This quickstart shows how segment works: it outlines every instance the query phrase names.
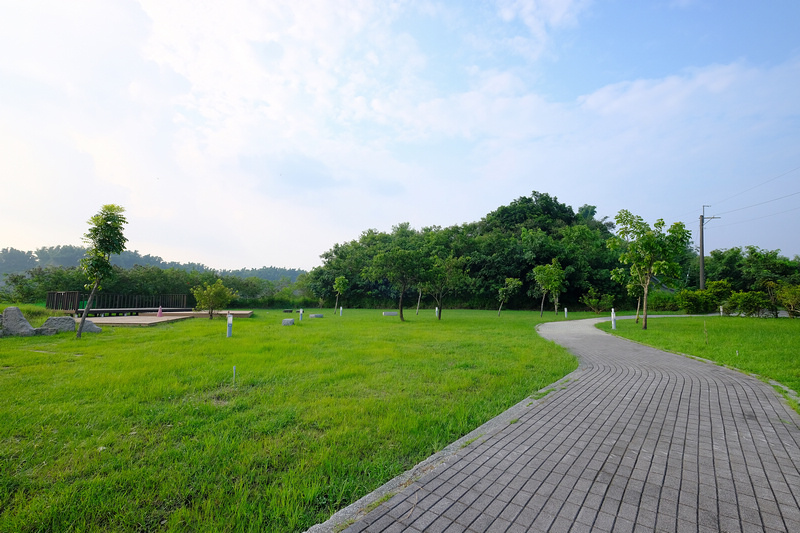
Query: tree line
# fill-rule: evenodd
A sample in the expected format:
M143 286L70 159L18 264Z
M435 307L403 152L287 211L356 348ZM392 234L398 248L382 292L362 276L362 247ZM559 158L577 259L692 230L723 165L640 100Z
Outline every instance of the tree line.
M494 308L539 309L543 314L546 301L573 309L609 310L612 306L632 309L644 303L652 310L714 311L721 302L730 303L728 309L743 311L761 305L763 309L791 308L792 286L800 293L800 258L788 259L779 253L751 246L712 251L705 261L706 292L698 291L699 259L682 224L667 226L660 220L652 227L624 209L612 220L598 217L595 205L583 205L576 211L546 193L533 192L493 211L478 221L449 227L431 226L417 230L402 222L386 233L370 228L352 241L336 244L321 255L322 264L308 272L271 268L215 271L198 264L198 268L140 264L124 267L117 263L103 285L106 292L125 294L187 294L192 303L192 289L220 281L238 295L232 307L301 307L343 305L348 307L399 308L401 316L404 308L422 303L443 310L455 308L489 309ZM83 290L87 279L77 267L57 265L55 258L77 253L73 246L36 250L35 265L20 273L7 274L0 298L15 301L41 301L50 290ZM25 259L7 248L0 253L0 259ZM279 279L264 279L274 274L283 274ZM153 258L130 252L136 258Z
M110 257L110 264L125 270L136 267L149 266L167 270L172 269L203 272L210 271L222 276L233 276L242 278L253 277L271 281L278 281L287 276L291 282L295 282L300 275L305 273L303 269L282 268L273 266L257 268L245 268L234 270L215 269L200 263L193 262L185 263L166 261L160 257L148 254L142 255L138 250L124 250L120 253ZM22 251L11 247L0 249L0 274L20 274L39 267L78 267L89 249L85 246L59 245L60 246L40 247L33 251Z

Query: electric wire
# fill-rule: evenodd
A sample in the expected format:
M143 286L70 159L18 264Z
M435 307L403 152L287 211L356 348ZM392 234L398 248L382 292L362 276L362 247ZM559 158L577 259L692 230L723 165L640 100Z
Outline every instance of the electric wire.
M716 202L712 205L720 204L744 194L764 185L798 170L800 170L800 166L794 168L776 176L745 190L735 194L723 200Z
M781 197L751 205L723 212L718 213L715 215L721 215L735 212L755 207L776 201L780 200L800 194L800 191L799 191Z
M800 210L800 207L796 207L791 209L758 217L740 221L719 225L715 225L715 229L718 229L730 226L735 225L746 223L771 217L776 216L795 211Z

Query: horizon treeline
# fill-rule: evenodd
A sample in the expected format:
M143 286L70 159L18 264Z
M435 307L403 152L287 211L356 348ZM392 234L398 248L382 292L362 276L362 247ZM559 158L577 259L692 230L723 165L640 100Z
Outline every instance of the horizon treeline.
M143 255L137 250L125 250L119 255L111 256L111 264L126 270L139 266L153 266L162 269L175 269L201 272L214 272L221 276L252 277L272 281L278 281L287 276L294 283L298 276L307 272L301 269L275 267L245 268L233 270L213 268L203 264L194 262L183 263L172 261L166 261L160 257L148 254ZM33 251L22 251L11 247L0 249L0 275L26 272L37 267L79 267L81 259L85 256L86 246L60 245L59 246L41 247Z
M557 261L564 274L564 290L559 297L561 307L581 309L601 307L636 308L637 295L611 279L611 271L620 268L619 251L610 249L607 244L614 236L614 224L607 216L599 217L594 206L585 204L576 211L548 194L535 191L493 211L478 221L449 227L433 226L415 230L407 222L396 225L390 233L367 228L356 240L335 244L321 255L323 264L308 271L270 267L229 271L214 270L198 263L168 263L158 257L127 251L113 261L115 275L103 284L104 292L126 294L190 294L193 287L220 279L239 295L233 307L290 307L333 306L337 301L347 307L396 307L402 295L408 308L421 299L426 307L487 309L498 307L498 292L510 277L521 281L521 289L505 303L505 308L534 309L542 295L533 275L534 268ZM77 265L85 250L78 246L56 246L25 253L7 248L0 251L0 272L15 270L5 275L5 286L0 285L0 299L19 302L42 301L49 290L84 290L85 278ZM705 259L705 281L727 281L733 291L769 291L770 283L800 284L800 256L790 260L774 251L750 246L711 251ZM675 279L657 279L648 299L652 310L679 310L677 293L699 289L699 256L690 243L674 260L681 266Z

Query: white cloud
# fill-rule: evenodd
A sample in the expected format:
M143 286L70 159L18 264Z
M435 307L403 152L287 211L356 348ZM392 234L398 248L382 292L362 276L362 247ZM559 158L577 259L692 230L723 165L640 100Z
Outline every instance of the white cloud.
M720 183L700 178L717 173L741 181L754 169L783 168L796 151L799 102L793 93L800 81L799 61L779 62L769 68L737 61L684 70L654 80L632 77L596 89L575 101L537 93L530 71L564 28L576 27L589 2L503 0L469 9L459 3L350 1L197 3L144 1L136 3L21 3L0 22L0 46L20 52L0 57L0 147L0 171L15 178L0 197L0 222L25 217L35 201L12 201L33 196L43 215L0 246L31 247L79 242L86 220L102 203L120 203L128 209L131 247L172 260L199 261L224 269L271 264L310 268L333 243L350 240L369 227L384 229L407 219L415 226L467 222L536 189L573 204L596 203L602 215L641 205L654 213L685 201L686 177L708 197ZM522 57L499 52L514 39L528 52ZM62 205L79 206L73 220L64 220Z

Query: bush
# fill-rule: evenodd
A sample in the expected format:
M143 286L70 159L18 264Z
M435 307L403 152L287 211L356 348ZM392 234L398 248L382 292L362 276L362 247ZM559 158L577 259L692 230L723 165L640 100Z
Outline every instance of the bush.
M761 316L762 312L770 307L770 301L765 293L756 291L749 292L739 291L731 294L727 302L723 307L725 314L731 315L743 315L747 317Z
M722 304L728 299L731 293L731 284L727 281L714 281L708 283L706 290L695 290L697 291L683 290L677 296L679 307L689 314L705 314L714 312Z
M715 307L710 295L705 291L696 290L698 291L682 290L678 295L677 300L681 309L688 314L706 314L712 312Z
M609 311L613 306L613 296L606 294L600 294L594 287L590 287L588 293L581 297L580 301L597 314L605 311Z
M649 293L648 298L648 310L653 311L676 311L680 310L680 306L678 303L678 296L674 293L659 290Z
M777 298L779 302L786 310L791 318L795 318L800 316L800 284L795 285L783 284L777 292Z

